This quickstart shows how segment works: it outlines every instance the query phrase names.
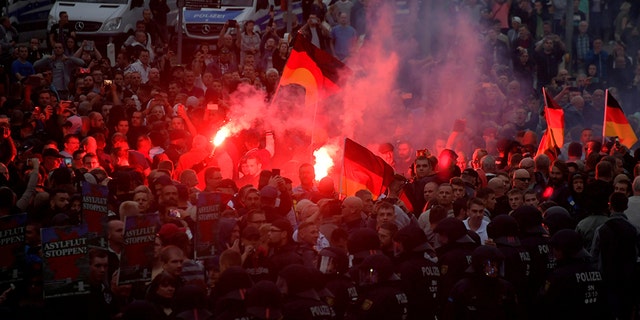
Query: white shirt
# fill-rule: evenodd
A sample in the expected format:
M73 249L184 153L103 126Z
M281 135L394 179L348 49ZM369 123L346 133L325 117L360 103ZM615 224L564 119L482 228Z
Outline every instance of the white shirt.
M483 219L480 226L475 232L479 235L481 242L483 245L488 238L487 230L486 229L489 223L489 222L484 219ZM467 230L472 230L469 225L469 219L465 219L463 222Z
M149 80L149 70L152 68L148 65L145 66L139 59L137 61L129 65L129 66L126 71L131 71L138 72L141 76L141 82L144 84L148 82Z

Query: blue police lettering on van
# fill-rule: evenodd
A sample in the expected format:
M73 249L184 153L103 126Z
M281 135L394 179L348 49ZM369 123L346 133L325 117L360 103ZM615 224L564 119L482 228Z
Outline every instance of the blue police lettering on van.
M248 20L253 20L256 26L261 30L265 30L271 18L269 9L272 4L274 7L274 21L282 28L285 24L283 17L286 12L282 11L278 0L269 0L265 1L255 0L223 0L218 5L196 9L185 7L183 10L183 28L185 39L210 40L216 40L223 29L225 23L229 20L236 20L240 25ZM293 13L300 20L302 12L300 0L293 0L291 8ZM176 26L178 21L173 21L172 26ZM234 32L238 32L237 28Z
M219 11L215 12L207 11L199 11L185 10L184 13L183 19L191 23L224 23L228 20L233 20L237 17L243 12L239 11Z

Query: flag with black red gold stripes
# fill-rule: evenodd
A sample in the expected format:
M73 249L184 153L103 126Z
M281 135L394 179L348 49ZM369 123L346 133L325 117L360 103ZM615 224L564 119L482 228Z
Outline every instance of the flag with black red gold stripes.
M629 123L619 103L607 89L606 91L603 133L603 137L618 137L620 144L624 145L625 147L630 148L638 141L637 137L633 129Z
M314 103L325 97L335 93L340 90L341 79L346 75L350 74L351 70L340 61L327 52L322 50L314 45L299 33L295 38L292 50L283 70L279 85L280 87L292 84L296 84L305 88L306 92L305 96L306 104Z
M347 196L353 196L358 190L367 189L376 197L382 194L394 178L394 169L381 158L363 146L347 138L345 141L343 166L342 183L342 188L341 193Z

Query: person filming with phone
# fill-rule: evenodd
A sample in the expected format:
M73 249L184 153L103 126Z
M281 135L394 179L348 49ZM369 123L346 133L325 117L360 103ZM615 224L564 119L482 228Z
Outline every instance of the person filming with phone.
M326 51L330 50L329 40L330 36L330 30L326 28L320 19L315 14L311 14L305 25L300 29L300 33L312 42L316 46Z

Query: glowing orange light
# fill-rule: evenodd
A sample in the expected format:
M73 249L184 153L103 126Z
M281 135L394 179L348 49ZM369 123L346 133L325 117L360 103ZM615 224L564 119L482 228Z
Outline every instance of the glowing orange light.
M328 146L324 146L319 149L313 152L315 159L314 167L316 179L319 180L327 176L329 171L334 165L333 159L330 154L332 149Z
M220 128L213 139L212 142L216 148L217 147L220 146L224 141L230 134L230 130L228 127L224 126L225 127Z

